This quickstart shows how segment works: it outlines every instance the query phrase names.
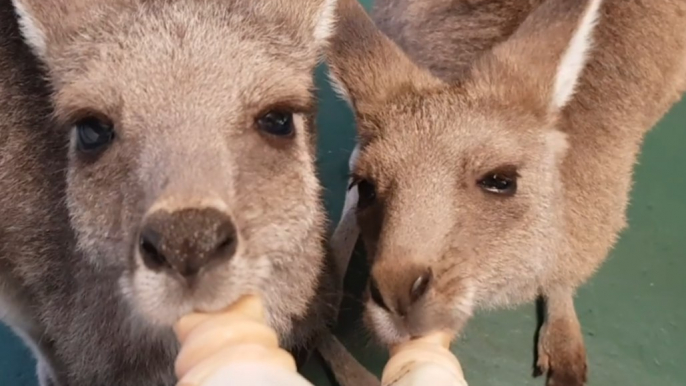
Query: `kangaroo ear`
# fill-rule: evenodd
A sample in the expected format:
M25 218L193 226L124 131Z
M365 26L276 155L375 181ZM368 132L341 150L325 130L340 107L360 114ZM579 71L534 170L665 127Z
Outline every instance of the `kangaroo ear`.
M334 32L337 0L315 0L316 9L313 25L313 36L315 41L318 45L321 44L327 43L329 39Z
M57 43L61 38L78 25L88 10L99 4L108 3L104 0L12 0L13 5L24 40L39 58L45 59L51 46Z
M358 113L373 109L385 101L393 94L408 89L440 86L442 82L416 65L403 53L401 49L378 29L358 0L339 0L337 9L338 13L336 27L327 51L327 61L332 86L342 98L349 102Z
M602 0L547 0L532 12L510 38L494 47L490 55L486 55L485 60L491 70L498 67L498 73L513 79L512 88L525 87L531 92L543 98L542 102L549 112L555 113L561 109L572 99L578 82L588 61L593 45L593 34L600 15ZM491 76L492 81L508 82L508 79L499 79Z

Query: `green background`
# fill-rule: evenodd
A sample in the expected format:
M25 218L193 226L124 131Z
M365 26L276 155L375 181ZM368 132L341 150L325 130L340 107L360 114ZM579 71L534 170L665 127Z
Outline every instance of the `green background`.
M675 107L647 137L636 171L634 188L629 212L630 226L600 272L580 290L576 303L588 350L590 385L635 385L686 386L686 246L686 171L686 100ZM533 339L536 322L534 304L517 309L477 314L453 349L459 356L470 384L476 386L544 385L542 380L531 378L533 359ZM325 187L325 199L333 222L338 221L345 190L348 156L354 145L354 126L352 114L346 105L335 97L326 81L324 66L317 73L321 99L319 122L319 171ZM28 351L10 331L0 325L0 386L36 386L34 363ZM387 355L371 344L359 320L359 306L353 299L346 299L338 334L363 364L377 372L382 368ZM358 252L354 257L346 283L353 293L361 291L365 278L364 260ZM318 386L331 385L316 358L305 369L306 375ZM367 7L372 1L362 0Z

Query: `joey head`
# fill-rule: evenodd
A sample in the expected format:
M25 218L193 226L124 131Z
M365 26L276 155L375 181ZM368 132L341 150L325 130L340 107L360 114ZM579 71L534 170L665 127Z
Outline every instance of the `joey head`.
M251 0L113 0L16 0L3 2L2 55L23 55L22 60L3 59L0 78L3 115L10 118L0 120L0 177L0 299L2 320L23 336L39 358L41 385L170 385L175 383L172 370L177 345L169 327L184 313L221 310L246 292L259 291L264 295L270 321L286 348L308 346L336 313L330 303L335 281L324 256L323 235L325 220L314 162L314 126L315 102L313 72L332 29L334 0ZM41 93L27 87L42 78L46 83L34 87L48 91Z
M381 33L355 0L339 1L340 21L327 54L332 83L356 112L359 147L352 171L352 188L358 196L357 221L372 265L364 319L382 344L392 345L437 329L458 333L477 308L506 307L544 297L547 311L538 344L538 365L548 376L550 385L582 385L586 380L585 349L572 298L576 289L601 265L626 222L625 215L633 167L643 136L680 97L686 63L686 5L678 1L663 0L650 5L619 0L532 1L523 18L521 2L510 13L516 28L485 31L491 46L479 40L483 52L475 53L468 36L462 39L434 33L432 43L441 50L420 50L415 43L427 37L421 34L451 20L448 12L433 12L449 2L405 2L402 8L389 7L402 2L381 0L376 14L391 37ZM474 15L484 15L489 2L452 2L473 3ZM456 56L454 72L445 67L450 52ZM469 30L477 40L480 30Z

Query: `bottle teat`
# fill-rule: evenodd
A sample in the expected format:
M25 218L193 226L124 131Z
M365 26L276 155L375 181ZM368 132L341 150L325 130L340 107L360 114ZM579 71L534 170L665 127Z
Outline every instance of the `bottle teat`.
M438 386L466 386L461 366L457 359L449 350L452 335L444 332L436 332L420 338L414 339L391 348L390 352L391 356L389 361L384 369L381 382L382 386L422 385L427 384Z
M295 373L296 369L295 361L289 353L279 347L277 333L266 324L264 307L259 296L250 295L242 298L224 311L216 314L194 313L181 318L175 326L174 331L182 346L174 366L180 385L197 386L202 385L219 370L229 365L240 363L262 365Z

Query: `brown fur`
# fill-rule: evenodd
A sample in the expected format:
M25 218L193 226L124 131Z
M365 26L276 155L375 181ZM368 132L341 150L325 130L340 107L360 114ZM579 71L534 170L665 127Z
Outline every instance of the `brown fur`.
M356 110L360 151L353 170L356 182L369 182L375 189L375 198L368 206L358 208L358 221L366 248L373 261L372 280L377 301L367 301L366 321L382 343L393 344L438 328L458 332L476 309L513 306L543 296L548 308L539 343L539 367L548 374L550 385L579 386L586 381L586 363L582 336L573 303L574 291L598 269L626 225L626 214L633 169L644 136L682 95L686 74L686 3L679 0L637 1L607 0L602 3L588 58L571 99L556 100L560 64L589 1L429 1L377 0L374 16L395 42L381 33L355 0L339 1L340 22L328 56L333 83ZM518 190L511 198L487 193L478 187L478 180L503 170L517 170ZM430 277L429 285L423 287L422 277ZM362 185L356 185L362 201Z
M33 347L39 362L39 376L42 386L169 385L175 383L172 366L178 346L169 327L184 312L220 310L245 292L260 291L265 295L271 323L287 348L310 347L335 316L336 282L332 264L325 261L323 243L324 213L315 172L313 71L325 42L324 1L114 0L14 0L22 9L23 40L9 0L0 1L0 317ZM158 210L173 213L196 208L232 221L238 235L237 254L197 274L199 279L191 286L166 271L151 271L141 261L138 234L143 223ZM112 145L94 159L77 152L72 126L86 114L106 115L115 124L116 136ZM296 135L286 138L272 137L257 130L254 119L274 106L294 112ZM174 226L161 227L167 236L202 240L211 230L202 226L203 218L162 216Z
M459 80L469 68L472 62L483 52L512 34L517 27L535 6L539 5L544 0L436 0L428 1L406 0L378 0L374 2L373 18L378 28L387 35L405 51L415 62L427 68L437 76L444 79Z

